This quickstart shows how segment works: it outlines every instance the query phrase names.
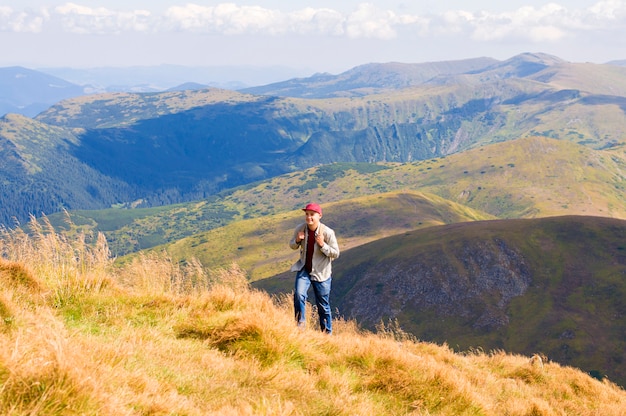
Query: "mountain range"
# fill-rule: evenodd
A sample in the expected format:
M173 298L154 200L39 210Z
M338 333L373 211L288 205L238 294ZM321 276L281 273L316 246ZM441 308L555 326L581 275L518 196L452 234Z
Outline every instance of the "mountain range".
M410 64L400 85L394 90L388 79L398 79L398 65L368 65L355 69L347 85L345 75L336 76L335 91L363 94L354 79L363 79L363 89L378 89L371 95L311 99L251 94L214 88L156 93L119 93L86 95L58 102L33 118L9 114L0 119L0 150L8 162L0 172L4 209L0 223L26 222L30 214L50 214L64 210L107 208L114 206L150 207L201 199L230 188L322 164L341 162L411 162L458 153L481 145L536 135L560 139L601 150L618 145L625 120L626 68L614 65L573 64L544 54L526 54L496 63L487 58L439 65ZM320 88L328 95L329 81Z
M227 67L189 67L173 65L160 65L160 66L77 68L44 68L34 69L16 66L0 68L0 115L15 113L33 117L50 106L64 99L88 94L124 92L147 93L186 89L201 89L211 87L235 90L257 85L262 85L298 75L303 71L277 66L264 68L251 66Z
M338 75L318 74L236 91L194 84L159 92L113 92L78 95L59 100L34 116L10 113L0 118L0 222L4 225L25 224L32 214L48 216L52 226L90 233L103 232L119 262L130 261L152 250L165 251L176 261L200 260L209 269L224 267L235 261L243 266L254 286L273 293L289 293L293 276L284 272L294 259L284 240L300 221L302 203L313 200L324 203L324 220L337 231L343 252L335 267L333 301L340 314L370 329L382 321L393 320L422 340L447 343L456 348L504 349L527 354L542 352L554 359L626 385L626 374L621 367L626 327L624 320L626 187L626 68L618 62L608 64L572 63L550 55L528 53L502 61L486 58L423 64L365 64Z

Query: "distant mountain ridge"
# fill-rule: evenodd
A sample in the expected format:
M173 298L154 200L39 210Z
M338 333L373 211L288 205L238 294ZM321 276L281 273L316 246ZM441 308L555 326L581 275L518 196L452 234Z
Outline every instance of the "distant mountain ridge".
M67 98L79 96L85 93L83 87L71 83L60 78L48 75L38 71L16 66L0 68L0 116L9 113L17 113L32 117L59 101Z
M191 66L169 65L151 66L77 68L40 68L39 71L65 79L77 84L91 86L93 92L99 93L112 92L158 92L168 90L186 83L194 83L206 85L215 88L221 88L234 90L257 85L261 85L296 76L309 71L302 69L297 69L279 66L261 67L241 65L237 66Z
M187 67L172 65L162 65L157 67L99 68L80 69L76 68L44 68L34 69L17 66L0 68L0 116L9 113L15 113L33 117L50 106L64 99L97 93L129 92L140 93L152 93L176 90L200 89L209 87L236 90L295 76L303 71L280 67L263 68L251 67Z
M467 60L411 64L395 62L389 63L372 63L359 66L338 75L324 74L317 74L308 78L299 78L257 87L242 89L242 92L253 94L306 98L322 98L363 96L420 85L438 76L447 76L475 71L488 67L499 61L489 58L476 58Z
M336 75L322 73L306 78L292 78L305 71L279 67L258 68L254 67L187 67L172 65L118 68L44 68L30 69L19 67L0 68L0 115L10 112L33 116L55 102L69 97L95 93L118 92L152 93L171 90L196 89L203 87L222 88L258 94L312 98L323 97L359 96L436 81L437 77L482 70L500 61L490 58L474 58L464 60L421 63L403 63L397 62L365 64ZM53 85L72 84L77 90L68 95L55 94L52 100L45 96L46 85L37 85L38 79L55 78ZM14 73L16 69L29 74L27 83L15 81ZM34 91L31 95L16 97L11 90L18 87L21 91ZM624 66L624 61L617 60L606 63L611 65ZM522 54L525 55L548 56L544 54Z

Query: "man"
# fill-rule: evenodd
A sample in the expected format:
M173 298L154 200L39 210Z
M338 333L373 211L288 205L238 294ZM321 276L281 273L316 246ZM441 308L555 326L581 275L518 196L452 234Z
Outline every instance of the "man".
M319 317L321 331L332 334L332 319L330 303L331 279L332 272L331 265L332 261L338 257L340 253L334 231L330 228L321 223L322 209L318 204L310 203L303 210L305 214L305 223L298 226L294 231L290 244L291 249L300 249L300 257L290 270L296 272L294 300L295 317L299 327L304 327L306 319L305 308L307 297L308 287L313 286Z

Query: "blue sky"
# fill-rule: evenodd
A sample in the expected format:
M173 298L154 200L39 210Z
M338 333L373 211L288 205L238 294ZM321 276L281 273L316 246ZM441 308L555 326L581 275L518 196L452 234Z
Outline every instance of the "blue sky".
M169 64L192 66L282 66L320 72L337 73L364 63L393 61L410 63L462 59L483 56L504 60L521 52L545 52L573 62L603 62L626 59L626 0L585 1L581 0L555 1L434 1L280 0L254 1L77 0L70 2L47 0L0 0L0 66L53 67L87 68L105 66L116 67Z

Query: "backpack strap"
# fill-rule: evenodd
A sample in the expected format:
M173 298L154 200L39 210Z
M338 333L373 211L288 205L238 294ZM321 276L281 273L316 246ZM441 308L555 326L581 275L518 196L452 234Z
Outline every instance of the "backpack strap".
M324 226L324 224L320 222L318 229L318 232L322 234L325 237L324 231L325 224ZM307 225L305 222L302 226L302 232L307 232ZM326 240L324 237L324 241L326 241Z
M318 232L324 236L324 241L326 241L325 238L324 229L325 225L320 222L318 229Z

